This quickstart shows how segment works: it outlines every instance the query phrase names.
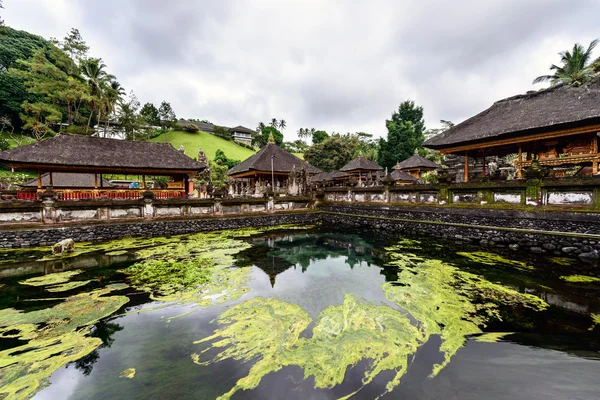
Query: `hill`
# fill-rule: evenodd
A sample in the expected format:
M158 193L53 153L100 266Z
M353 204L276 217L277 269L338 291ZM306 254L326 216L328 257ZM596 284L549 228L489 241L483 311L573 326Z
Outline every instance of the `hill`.
M242 161L256 152L232 142L205 132L191 133L180 131L169 131L167 135L163 134L150 140L156 142L167 142L168 135L168 142L178 149L182 145L184 146L185 154L193 158L197 157L198 148L201 147L209 160L213 160L215 156L215 152L219 149L223 151L228 158Z

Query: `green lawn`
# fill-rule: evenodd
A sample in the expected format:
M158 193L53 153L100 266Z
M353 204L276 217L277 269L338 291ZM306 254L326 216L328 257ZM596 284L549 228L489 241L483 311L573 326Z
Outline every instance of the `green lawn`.
M243 147L235 143L205 132L191 133L180 131L170 131L150 140L154 142L167 142L166 136L168 136L168 141L178 150L182 144L184 147L186 155L196 159L197 155L198 147L202 148L209 160L214 159L216 150L221 149L228 158L242 161L256 152Z

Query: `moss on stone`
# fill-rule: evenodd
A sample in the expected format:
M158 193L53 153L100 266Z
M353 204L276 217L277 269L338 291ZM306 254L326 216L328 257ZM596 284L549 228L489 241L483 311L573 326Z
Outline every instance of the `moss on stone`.
M570 275L566 276L560 276L560 279L570 283L596 283L600 282L600 278L596 277L589 276L583 275Z
M47 292L64 292L68 291L85 286L86 285L93 281L94 280L86 280L82 281L73 281L46 287Z
M565 257L551 257L550 260L553 263L562 266L569 266L573 265L576 261L576 260L571 258Z
M594 330L596 326L600 326L600 314L591 314L592 322L593 322L591 327L589 329L590 331Z

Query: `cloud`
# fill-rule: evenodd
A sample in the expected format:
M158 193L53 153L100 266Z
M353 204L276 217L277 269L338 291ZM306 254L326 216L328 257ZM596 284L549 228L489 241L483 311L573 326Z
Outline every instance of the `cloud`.
M286 139L293 140L298 127L310 127L340 132L366 131L378 135L385 135L385 121L403 100L411 99L424 107L427 126L437 127L441 118L459 122L489 107L495 100L536 88L530 83L536 76L546 73L549 65L558 61L557 53L578 41L586 45L597 35L595 16L600 15L600 4L594 0L580 0L577 7L565 8L563 0L505 0L485 1L459 0L444 2L430 0L412 1L381 0L350 2L339 0L280 1L276 0L238 1L211 1L107 0L100 2L81 0L5 0L4 19L8 25L46 36L62 37L73 26L78 28L91 47L94 56L100 56L127 89L133 89L142 102L170 101L178 116L208 119L218 124L255 126L274 117L287 120Z

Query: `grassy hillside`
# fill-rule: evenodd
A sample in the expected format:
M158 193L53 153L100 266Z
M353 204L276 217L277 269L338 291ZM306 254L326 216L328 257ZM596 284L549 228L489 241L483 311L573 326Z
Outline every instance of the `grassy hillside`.
M9 142L10 148L13 148L17 147L17 143L12 139L11 139L9 134L6 132L0 132L0 137L5 139ZM36 142L33 138L25 136L18 135L14 135L23 138L22 145L30 144Z
M209 160L214 159L216 150L221 149L229 159L243 160L254 154L254 151L240 146L232 141L228 141L224 139L205 132L191 133L180 131L169 131L168 134L163 134L151 140L155 142L167 142L167 136L170 143L178 150L182 144L184 146L185 154L193 158L197 157L198 146L202 148Z

